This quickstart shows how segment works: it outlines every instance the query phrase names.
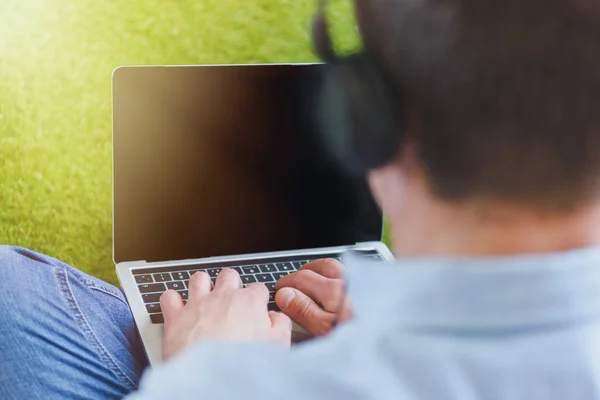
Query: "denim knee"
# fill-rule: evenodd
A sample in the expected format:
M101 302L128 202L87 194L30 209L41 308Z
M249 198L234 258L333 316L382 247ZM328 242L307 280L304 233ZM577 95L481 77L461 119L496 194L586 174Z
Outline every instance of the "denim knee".
M143 352L128 305L122 295L114 288L55 259L23 248L12 246L0 246L0 310L0 371L8 375L0 387L0 398L4 398L6 393L15 397L34 397L31 393L47 393L47 398L121 398L136 387L145 364ZM27 380L30 375L35 377L31 382Z
M23 302L27 302L29 297L34 293L40 291L49 290L56 278L56 269L57 265L53 265L50 258L40 255L30 250L15 246L0 245L0 305L16 301Z
M11 270L12 273L17 274L22 274L29 268L22 268L26 266L50 267L57 266L55 261L49 257L42 255L28 249L16 246L0 245L0 271Z

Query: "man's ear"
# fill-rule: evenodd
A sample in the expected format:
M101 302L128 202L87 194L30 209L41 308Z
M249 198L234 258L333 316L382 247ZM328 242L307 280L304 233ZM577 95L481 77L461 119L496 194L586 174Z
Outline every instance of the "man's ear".
M397 157L387 164L372 170L368 174L367 178L372 194L377 203L384 213L389 212L386 205L402 203L406 190L409 185L411 180L422 174L420 170L415 144L409 137L401 148Z
M395 161L370 171L368 174L368 180L371 191L375 200L380 208L385 212L386 210L386 204L389 204L400 196L404 178L402 173L400 164Z

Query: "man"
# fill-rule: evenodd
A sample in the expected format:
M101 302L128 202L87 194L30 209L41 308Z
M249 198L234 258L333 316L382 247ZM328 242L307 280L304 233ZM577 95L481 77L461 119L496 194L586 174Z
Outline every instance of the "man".
M410 100L408 126L395 160L368 173L371 190L391 223L396 265L362 266L325 260L307 264L301 271L278 281L276 300L285 314L267 312L267 291L259 284L243 289L234 270L221 272L213 289L206 274L196 273L190 281L189 300L185 306L175 292L167 292L160 301L165 315L164 365L146 373L138 389L138 381L144 362L126 305L117 290L56 261L22 249L3 248L0 272L0 371L0 398L118 397L132 390L131 399L170 398L401 399L600 399L600 55L600 6L593 0L483 0L475 1L453 0L356 0L357 16L365 44L381 54ZM290 318L307 328L318 338L290 347Z

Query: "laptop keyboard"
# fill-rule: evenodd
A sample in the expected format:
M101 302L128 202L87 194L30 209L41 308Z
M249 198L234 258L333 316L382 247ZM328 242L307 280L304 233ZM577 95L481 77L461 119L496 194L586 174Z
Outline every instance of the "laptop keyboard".
M131 270L138 285L138 290L141 296L152 323L157 324L163 323L164 321L159 301L162 293L169 289L177 290L186 304L188 296L188 284L191 274L200 271L206 271L214 284L219 272L224 268L233 268L239 273L244 287L253 282L259 282L265 284L269 290L270 295L268 305L269 310L279 311L274 299L276 281L286 275L295 272L306 263L317 259L330 258L341 259L341 254L329 254L316 257L294 257L293 261L287 256L284 261L270 260L254 260L256 264L239 265L228 263L177 266L173 267L156 267ZM384 260L375 252L360 252L370 259L382 261Z

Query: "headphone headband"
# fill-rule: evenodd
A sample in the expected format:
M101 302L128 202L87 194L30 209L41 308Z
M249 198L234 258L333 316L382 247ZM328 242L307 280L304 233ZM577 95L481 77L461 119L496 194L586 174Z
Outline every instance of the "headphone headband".
M326 14L326 0L318 0L318 9L312 24L312 38L314 51L326 65L315 104L316 121L329 150L346 170L361 175L374 168L389 162L397 153L402 133L401 96L399 92L377 56L366 48L359 52L349 56L340 57L335 53L329 32Z
M333 48L333 44L329 34L326 13L326 0L318 0L318 7L317 12L312 23L312 40L315 52L323 61L333 64L337 62L337 57Z

